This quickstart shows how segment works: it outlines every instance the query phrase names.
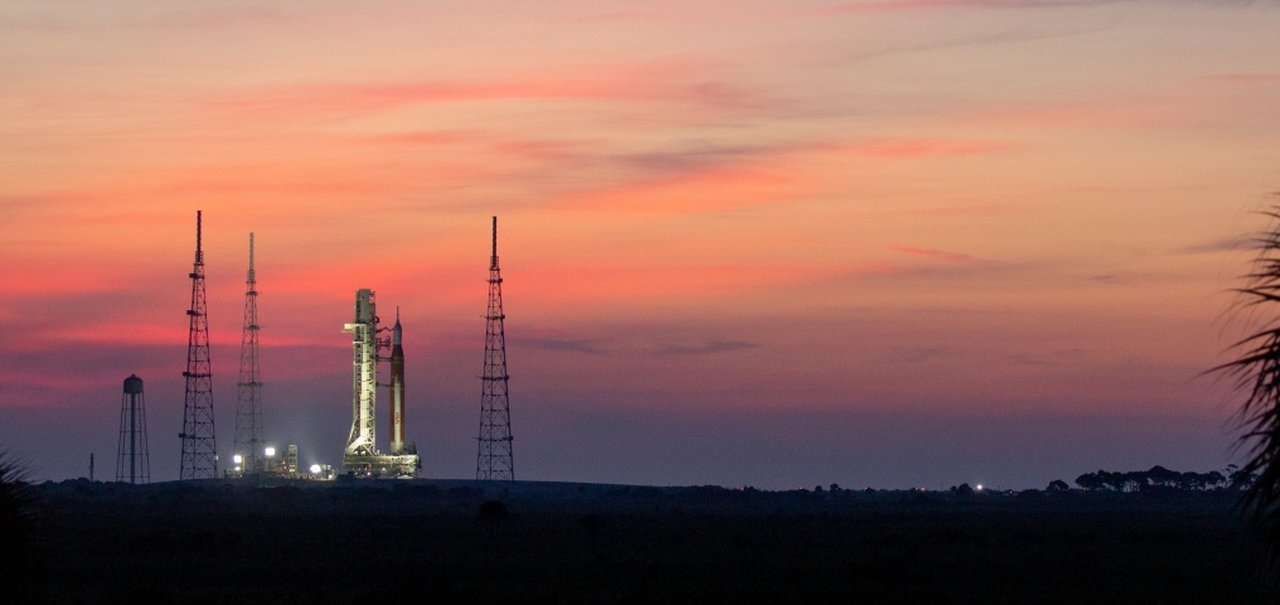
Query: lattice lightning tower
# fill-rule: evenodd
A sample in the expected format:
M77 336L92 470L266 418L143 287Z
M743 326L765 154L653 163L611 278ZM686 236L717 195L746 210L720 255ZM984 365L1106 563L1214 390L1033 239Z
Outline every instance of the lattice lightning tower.
M256 280L254 264L254 233L249 233L249 259L247 276L237 397L234 453L240 456L240 472L246 474L257 473L263 469L260 461L263 454L262 401L262 384L260 380L259 337Z
M492 218L492 251L488 282L489 286L488 307L486 315L486 339L482 394L477 471L477 479L499 479L514 480L512 441L510 422L508 387L509 377L507 372L501 278L497 248L497 216Z
M186 311L189 318L189 334L187 368L183 375L186 381L183 420L183 430L179 435L182 446L179 480L214 478L218 477L211 381L210 351L206 301L204 263L201 241L202 213L197 211L196 249L193 270L189 275L192 280L191 307Z

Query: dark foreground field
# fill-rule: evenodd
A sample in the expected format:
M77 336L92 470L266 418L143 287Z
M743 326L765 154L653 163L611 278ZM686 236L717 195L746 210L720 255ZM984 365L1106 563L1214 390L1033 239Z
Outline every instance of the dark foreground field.
M1020 495L893 492L748 492L709 488L656 488L543 483L403 482L296 484L261 487L223 483L128 486L80 481L40 485L45 519L37 559L44 571L47 596L54 602L262 603L531 602L871 602L919 600L980 602L1276 603L1280 594L1261 580L1260 548L1245 535L1230 494L1144 494L1026 493ZM505 519L477 517L483 502L500 500L510 513Z

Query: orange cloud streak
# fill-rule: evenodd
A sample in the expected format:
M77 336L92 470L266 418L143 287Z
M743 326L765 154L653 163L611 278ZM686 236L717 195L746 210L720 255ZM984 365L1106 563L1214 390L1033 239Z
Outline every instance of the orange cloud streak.
M796 145L783 145L769 153L747 154L740 160L730 154L706 164L691 163L689 167L569 195L554 203L558 208L629 213L681 213L714 212L763 204L794 201L821 192L830 179L811 167L815 161L825 159L875 158L887 160L906 160L1001 153L1015 147L1010 142L933 138L875 138L850 142L818 142Z
M688 213L721 211L746 206L795 199L814 189L781 171L757 167L734 166L706 168L652 179L642 179L571 195L553 204L558 208L617 213Z
M938 259L958 263L966 263L975 260L972 256L964 254L949 252L941 250L925 248L906 246L894 244L886 247L888 250L916 256Z
M216 110L243 117L277 117L282 115L329 114L358 114L420 104L524 100L630 100L679 102L723 108L760 106L763 101L736 87L710 82L700 63L681 58L628 64L573 66L563 71L504 79L474 80L443 80L408 82L311 84L268 89L251 95L209 100L208 104Z
M876 138L847 144L832 146L833 150L855 155L895 159L908 159L932 157L949 157L987 155L1006 152L1017 148L1016 144L1005 141L935 138Z
M693 266L685 264L641 266L567 265L532 267L513 288L517 289L524 304L554 308L570 301L625 301L629 304L674 301L688 297L756 290L786 283L812 280L832 272L830 268L818 266L719 265Z

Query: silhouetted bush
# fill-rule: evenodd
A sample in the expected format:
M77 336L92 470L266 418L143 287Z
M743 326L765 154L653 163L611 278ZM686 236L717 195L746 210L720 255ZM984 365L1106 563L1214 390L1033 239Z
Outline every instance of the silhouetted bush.
M484 501L478 508L477 513L477 520L491 524L499 522L508 518L510 513L508 507L503 502L494 500Z
M32 602L43 600L45 591L45 578L42 562L40 532L41 519L39 497L25 481L26 473L20 465L0 454L0 587L9 602Z

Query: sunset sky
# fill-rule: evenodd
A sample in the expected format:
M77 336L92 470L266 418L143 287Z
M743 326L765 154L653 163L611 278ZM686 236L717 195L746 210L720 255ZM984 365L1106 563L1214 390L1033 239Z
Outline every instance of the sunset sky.
M491 215L497 215L505 292L516 476L521 479L789 488L822 485L938 488L966 482L1021 489L1099 469L1218 470L1232 460L1234 398L1226 385L1199 376L1249 324L1226 313L1250 255L1239 241L1266 225L1257 215L1280 185L1280 2L1027 0L531 2L16 2L0 3L0 445L42 480L86 476L92 451L99 479L113 476L122 379L134 372L145 380L153 480L177 479L195 211L203 209L218 445L225 462L231 451L248 233L256 232L267 439L301 446L303 462L339 463L350 420L350 336L342 333L357 288L375 288L384 321L401 307L408 361L408 439L418 442L425 477L474 477Z

